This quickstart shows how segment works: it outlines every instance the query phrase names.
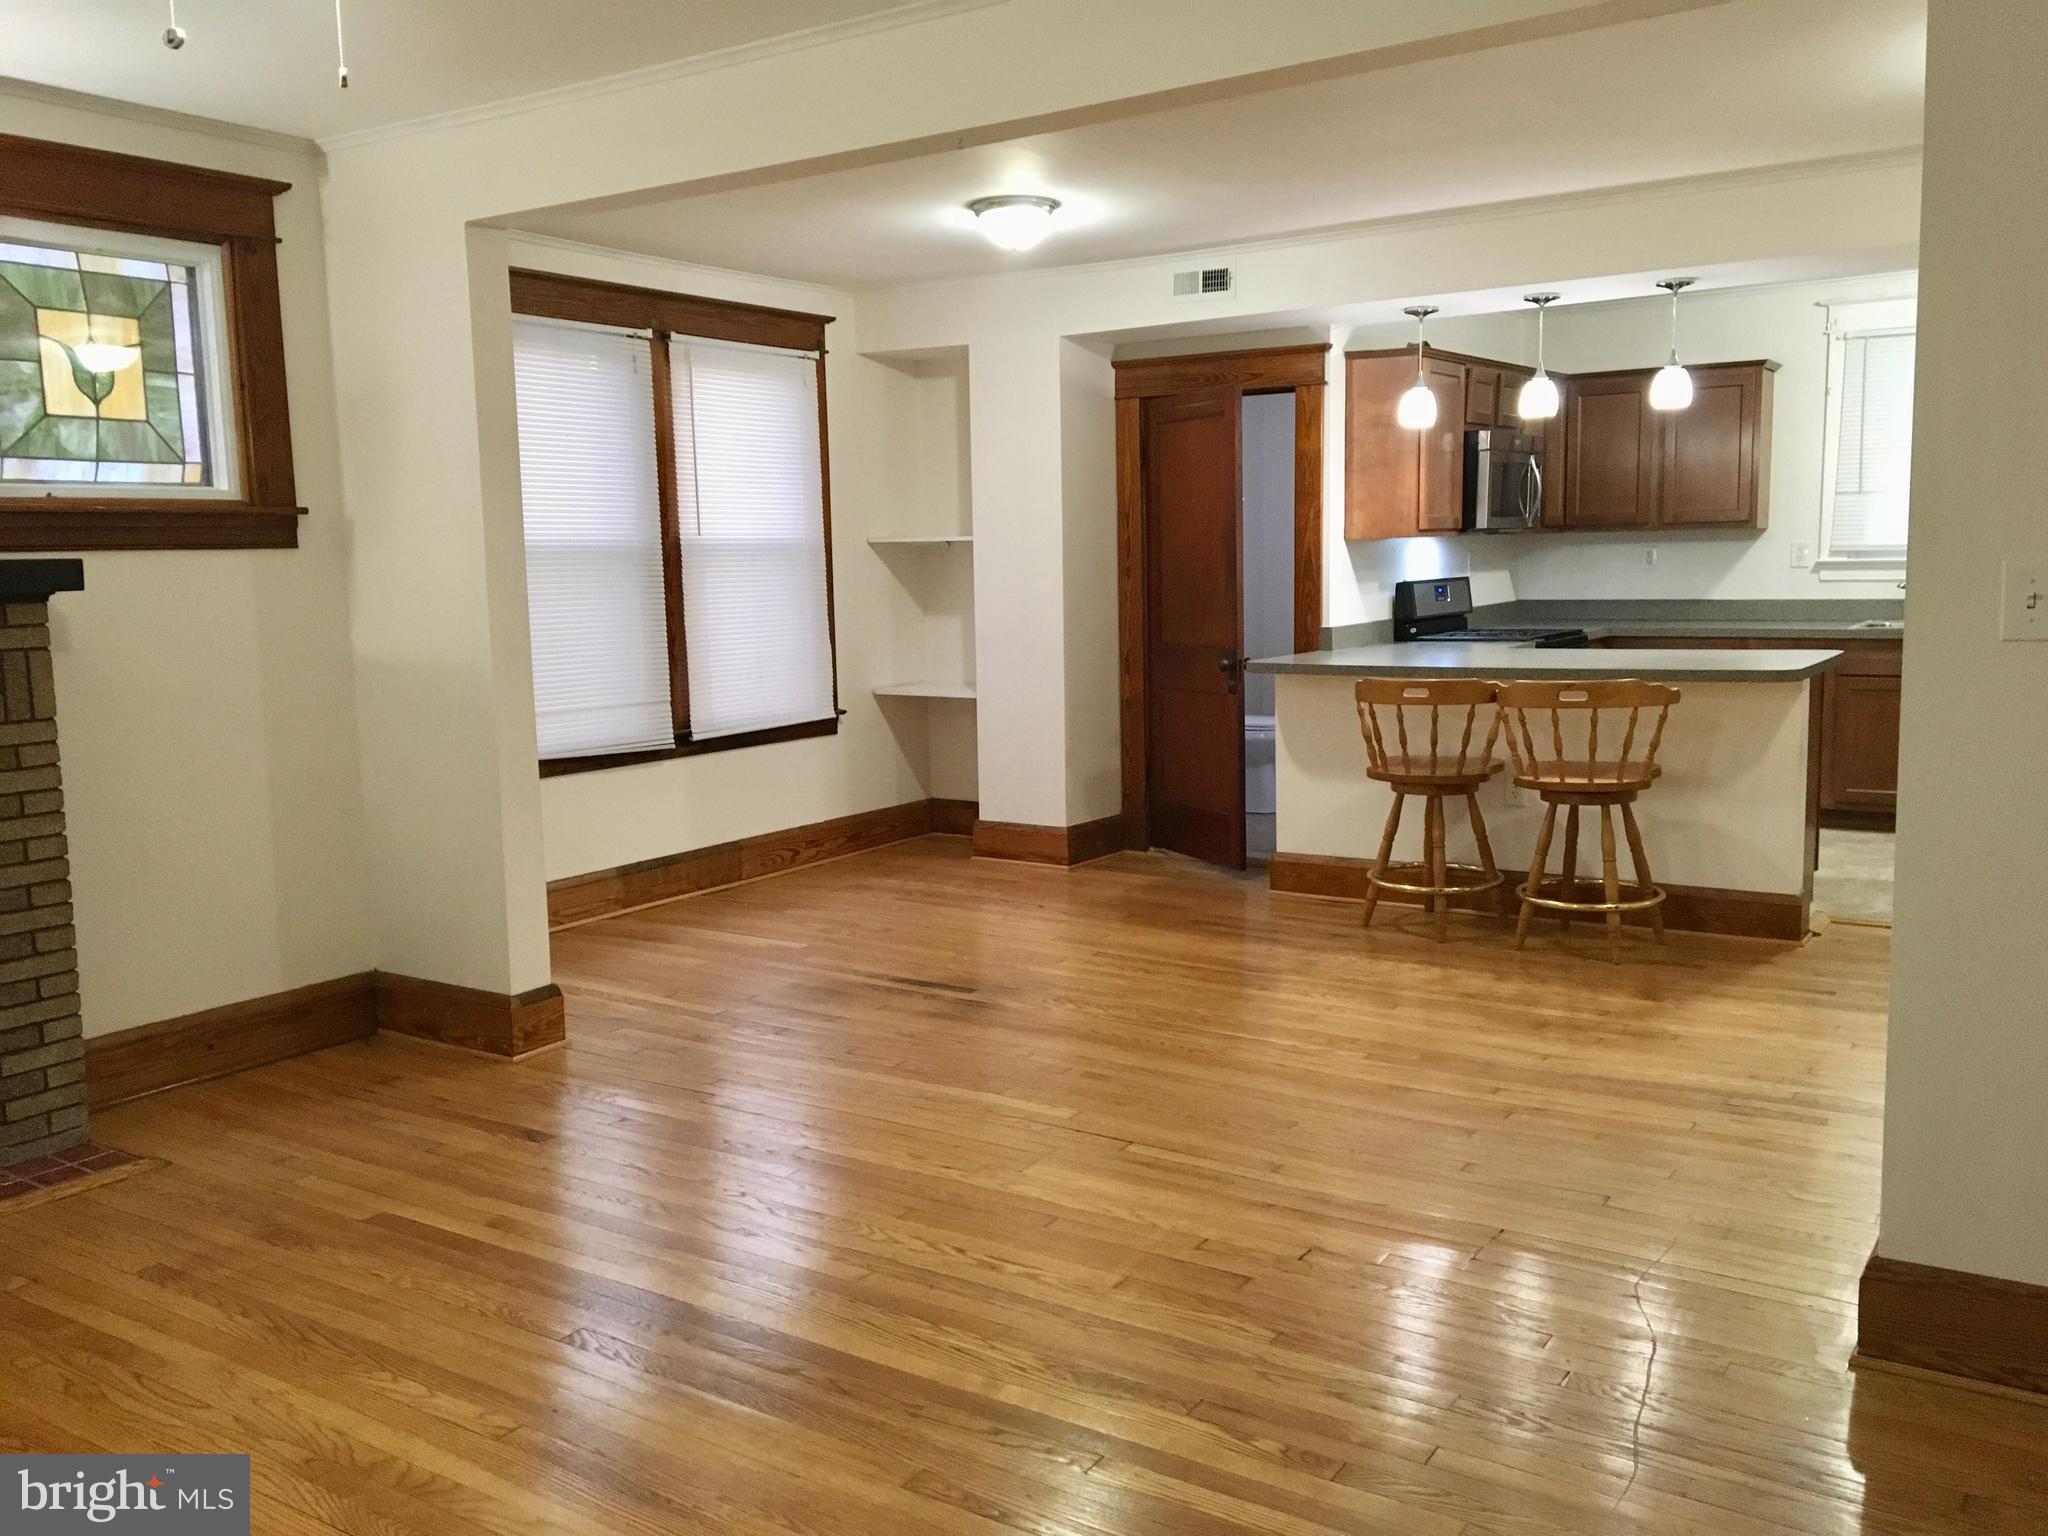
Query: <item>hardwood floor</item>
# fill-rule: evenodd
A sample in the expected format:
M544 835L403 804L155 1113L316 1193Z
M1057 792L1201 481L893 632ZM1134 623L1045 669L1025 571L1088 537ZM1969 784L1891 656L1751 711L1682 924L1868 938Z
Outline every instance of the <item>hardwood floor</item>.
M570 1044L513 1065L387 1035L127 1105L97 1119L96 1137L170 1167L0 1219L0 1450L251 1450L259 1531L528 1536L562 1532L1093 1536L1996 1533L2048 1530L2048 1407L1846 1366L1857 1275L1875 1234L1887 933L1838 927L1802 950L1684 935L1609 967L1590 928L1561 950L1551 925L1518 957L1502 929L1460 916L1442 948L1406 913L1363 935L1355 906L1292 897L1162 856L1125 854L1071 871L966 858L963 841L927 839L557 934Z

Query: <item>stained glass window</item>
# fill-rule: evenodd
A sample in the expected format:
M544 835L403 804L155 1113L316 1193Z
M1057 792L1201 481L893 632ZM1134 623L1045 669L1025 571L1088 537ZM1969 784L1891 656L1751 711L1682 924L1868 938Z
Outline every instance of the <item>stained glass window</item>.
M221 275L216 248L0 219L0 492L60 495L89 486L93 495L217 496L232 491L220 365Z

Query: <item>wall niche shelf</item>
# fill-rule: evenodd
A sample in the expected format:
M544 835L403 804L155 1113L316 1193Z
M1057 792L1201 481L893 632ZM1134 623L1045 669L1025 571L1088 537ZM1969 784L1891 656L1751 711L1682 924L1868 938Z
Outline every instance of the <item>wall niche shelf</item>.
M876 686L872 691L876 697L972 700L976 698L975 684L969 682L947 681L910 681Z
M869 538L868 542L872 547L972 545L972 535L968 533L953 534L876 536Z

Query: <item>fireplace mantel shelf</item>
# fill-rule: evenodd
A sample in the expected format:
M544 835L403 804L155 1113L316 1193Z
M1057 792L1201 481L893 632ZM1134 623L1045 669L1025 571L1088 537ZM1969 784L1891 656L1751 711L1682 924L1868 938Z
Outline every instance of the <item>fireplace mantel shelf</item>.
M0 560L0 601L44 601L53 593L83 590L84 585L83 564L79 558Z

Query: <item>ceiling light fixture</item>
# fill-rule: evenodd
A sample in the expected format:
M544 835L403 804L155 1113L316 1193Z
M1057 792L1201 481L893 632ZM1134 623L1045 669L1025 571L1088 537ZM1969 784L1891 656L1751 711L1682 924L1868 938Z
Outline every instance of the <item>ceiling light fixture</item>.
M1399 398L1396 421L1401 427L1413 430L1424 430L1434 425L1438 415L1438 403L1435 395L1425 380L1423 326L1428 317L1438 312L1438 306L1418 305L1405 308L1403 312L1417 320L1416 358L1417 362L1416 382Z
M1041 243L1049 233L1053 215L1062 206L1056 198L1034 195L1002 195L979 198L966 205L977 221L977 226L993 244L1006 251L1019 252L1029 251Z
M343 23L343 0L334 0L338 84L340 89L347 90L350 85L350 72L346 62ZM169 24L161 36L162 43L168 50L177 51L183 49L188 41L188 34L177 21L176 0L167 0Z
M1656 286L1671 294L1671 346L1669 360L1653 377L1648 394L1649 403L1654 410L1667 411L1685 409L1693 400L1694 388L1691 376L1678 362L1678 295L1684 289L1693 285L1696 280L1690 277L1660 280Z
M1560 297L1556 292L1525 295L1525 301L1537 307L1538 319L1538 358L1536 374L1524 383L1518 395L1517 413L1524 420L1542 420L1554 417L1558 412L1560 399L1558 387L1545 371L1544 354L1544 314L1546 307Z

